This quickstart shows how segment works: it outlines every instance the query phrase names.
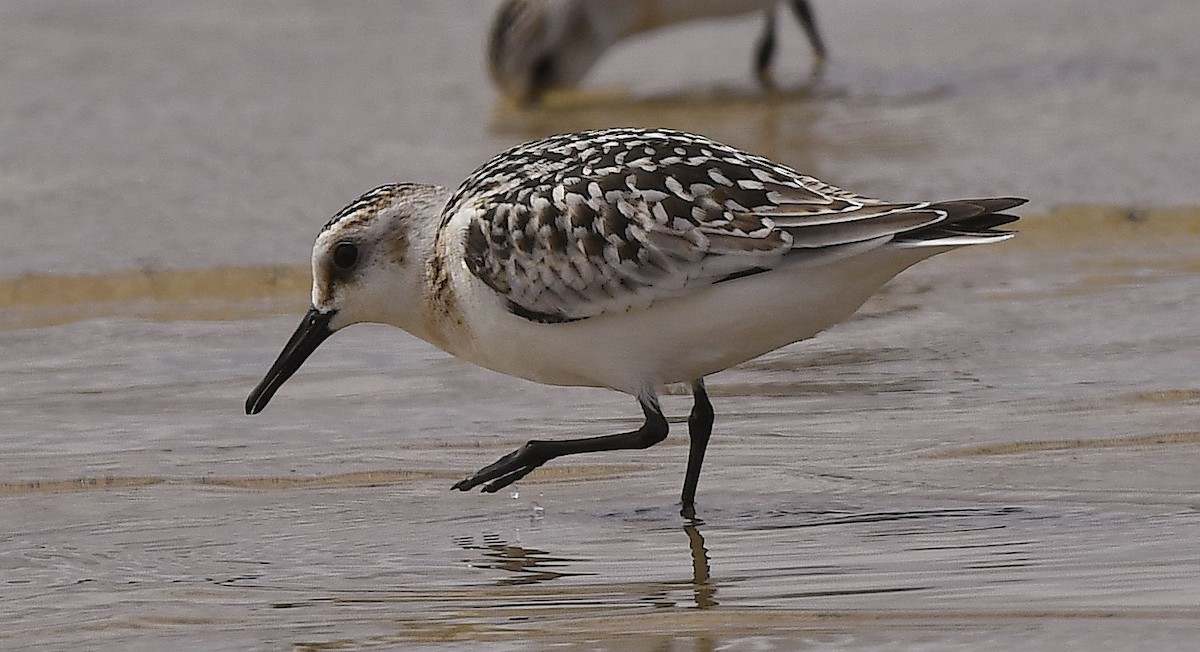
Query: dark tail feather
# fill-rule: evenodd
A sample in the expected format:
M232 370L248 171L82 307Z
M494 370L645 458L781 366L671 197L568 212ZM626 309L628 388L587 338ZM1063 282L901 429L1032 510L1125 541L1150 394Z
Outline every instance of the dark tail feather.
M895 243L910 246L930 246L981 243L1011 237L1012 232L994 229L997 227L1017 221L1019 217L1001 212L1024 204L1027 200L1023 198L1006 197L945 201L931 204L928 208L947 212L947 219L936 224L899 235Z

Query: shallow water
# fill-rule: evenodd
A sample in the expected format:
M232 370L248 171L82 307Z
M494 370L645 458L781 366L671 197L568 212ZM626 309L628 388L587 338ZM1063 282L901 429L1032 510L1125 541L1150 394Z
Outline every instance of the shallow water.
M823 79L809 84L801 37L785 36L781 93L762 95L745 76L754 21L675 31L612 54L585 90L530 114L494 105L477 57L491 6L473 2L293 4L7 2L0 9L0 215L8 229L0 244L0 602L2 649L320 649L469 647L473 649L964 649L1188 648L1200 633L1200 496L1197 492L1200 320L1200 194L1197 190L1199 19L1190 2L905 2L817 3L834 57ZM306 255L315 229L347 200L379 181L417 179L451 183L504 145L536 134L610 124L661 124L702 131L864 192L904 198L1026 193L1034 202L1014 242L938 257L906 272L845 325L709 379L718 422L700 486L696 527L677 516L689 398L681 390L663 398L675 432L653 450L559 460L501 495L451 493L449 484L528 439L603 434L637 425L634 401L608 391L543 387L469 367L391 328L360 326L329 341L258 417L244 417L241 405L307 306Z
M807 344L789 347L711 379L719 423L700 488L701 525L689 528L676 513L686 447L678 434L653 450L556 461L505 495L449 492L451 482L531 437L598 434L634 426L634 402L607 391L542 387L472 368L386 327L357 327L327 344L261 416L241 416L240 402L289 332L296 315L207 321L179 320L163 300L164 317L105 317L3 332L0 458L6 460L0 557L10 645L319 649L486 641L495 649L521 648L528 639L578 648L852 647L1025 645L1063 649L1185 641L1200 621L1200 508L1194 482L1200 436L1193 423L1200 395L1189 353L1200 344L1200 316L1184 309L1200 279L1200 213L1154 213L1136 225L1114 212L1080 210L1055 216L1078 228L1065 235L1037 220L1010 246L944 256L904 274L851 321ZM690 399L673 395L664 400L679 429ZM1121 246L1074 234L1122 229Z

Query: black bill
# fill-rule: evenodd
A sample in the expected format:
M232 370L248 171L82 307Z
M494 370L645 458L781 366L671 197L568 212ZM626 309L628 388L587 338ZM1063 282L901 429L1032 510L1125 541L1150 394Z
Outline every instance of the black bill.
M262 380L249 395L245 405L247 415L257 414L264 408L281 385L288 380L316 348L333 333L328 324L337 311L322 313L315 308L311 308L302 320L297 329L285 346L275 362Z

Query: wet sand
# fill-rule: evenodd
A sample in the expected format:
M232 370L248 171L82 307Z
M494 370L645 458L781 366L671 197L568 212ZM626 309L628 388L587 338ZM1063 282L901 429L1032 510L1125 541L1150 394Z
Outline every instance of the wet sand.
M1187 649L1200 633L1200 435L1195 351L1200 350L1200 192L1196 187L1200 87L1186 72L1200 62L1196 16L1189 3L928 2L817 3L834 57L823 79L809 83L802 37L785 37L781 75L795 85L762 95L745 75L755 23L702 27L636 43L607 60L586 89L530 114L495 106L478 60L489 10L470 2L317 4L12 2L0 7L1 85L0 162L0 421L0 597L2 649L433 649L752 649L849 648ZM690 527L677 515L689 399L682 390L664 397L673 436L652 450L558 460L500 496L449 492L449 484L528 439L606 434L636 425L635 402L609 391L542 387L464 365L392 328L359 326L329 341L258 417L245 417L240 406L307 306L307 255L315 229L346 201L378 182L407 178L451 183L507 144L545 132L592 127L606 122L694 128L864 192L900 198L1024 194L1034 199L1016 241L936 258L902 274L847 324L709 379L718 421L697 500L703 523ZM706 35L718 35L723 55L704 51Z

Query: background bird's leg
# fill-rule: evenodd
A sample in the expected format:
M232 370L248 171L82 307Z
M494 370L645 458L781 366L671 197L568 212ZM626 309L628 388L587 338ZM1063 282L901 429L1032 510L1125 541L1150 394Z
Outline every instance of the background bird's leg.
M688 419L690 444L688 460L681 499L681 514L685 519L695 519L694 500L699 477L714 420L714 413L702 379L693 380L694 405Z
M815 21L815 17L810 4L808 0L791 0L792 10L809 40L813 51L814 69L818 71L822 68L826 57L826 48Z
M471 476L456 483L452 488L467 491L483 483L488 483L483 488L483 492L494 492L522 478L549 460L562 456L583 453L627 449L645 449L665 439L668 432L668 425L659 405L657 397L651 392L637 397L645 415L645 422L639 429L625 433L560 441L546 440L532 440Z
M772 62L776 46L775 26L776 22L776 11L773 7L766 11L765 23L757 44L754 63L756 75L761 85L766 88L774 88L774 83L771 70Z

